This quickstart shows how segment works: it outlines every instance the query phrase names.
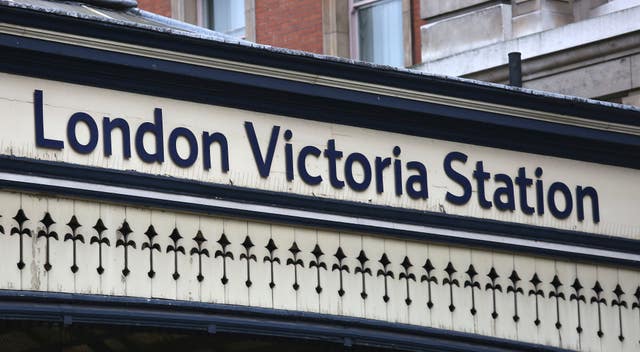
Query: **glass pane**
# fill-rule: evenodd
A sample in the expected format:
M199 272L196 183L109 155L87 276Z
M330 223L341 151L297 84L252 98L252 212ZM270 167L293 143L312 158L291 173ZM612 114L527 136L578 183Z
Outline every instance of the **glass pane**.
M244 37L245 33L245 16L244 1L238 0L208 0L209 23L209 27L216 31L239 37ZM213 2L213 6L211 6L211 2Z
M402 24L402 0L389 0L373 3L375 4L358 9L359 59L364 61L395 66L403 66L404 60Z

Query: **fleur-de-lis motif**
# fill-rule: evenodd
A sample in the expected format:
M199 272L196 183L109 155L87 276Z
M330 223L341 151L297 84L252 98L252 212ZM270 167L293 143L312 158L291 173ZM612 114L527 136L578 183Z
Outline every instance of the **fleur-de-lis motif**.
M158 235L153 225L150 225L144 234L148 237L148 242L144 242L140 250L149 249L149 261L150 265L148 273L148 277L152 279L155 275L155 271L153 269L153 249L161 253L161 249L160 244L154 243L154 238Z
M266 246L264 247L268 250L269 254L269 255L264 257L263 259L263 263L268 261L270 264L270 281L269 286L272 290L276 285L274 281L274 272L273 267L274 263L276 263L280 264L280 260L279 258L274 256L274 253L278 248L272 238L270 238Z
M293 286L292 284L293 289L297 291L299 289L299 285L297 279L298 278L297 271L297 266L302 266L300 267L304 268L304 263L302 259L298 259L297 256L300 251L298 247L296 242L294 241L292 245L289 249L293 256L292 258L288 258L286 264L287 265L293 265L294 269L294 281Z
M73 263L70 268L73 273L76 273L79 269L76 263L76 241L81 241L79 242L84 243L84 238L82 234L77 233L77 230L81 225L74 214L71 219L67 224L68 227L71 228L72 232L65 234L64 241L71 240L72 242L73 259Z
M560 282L558 275L554 275L554 276L553 280L549 283L553 286L554 290L549 292L549 298L554 298L555 296L556 302L556 317L557 317L555 325L557 329L560 329L562 325L560 322L559 303L559 299L561 299L565 300L565 297L563 293L559 291L560 286L564 285Z
M136 244L133 240L129 240L129 236L133 231L127 221L125 220L121 226L117 231L122 235L122 238L116 241L116 248L122 246L124 250L124 267L121 273L126 277L130 272L128 265L128 247L136 248Z
M309 268L316 267L317 285L315 289L318 294L322 292L321 282L320 277L320 270L321 268L327 271L327 267L325 263L320 260L320 257L324 255L324 254L318 245L317 243L311 253L315 256L315 260L310 261L309 266Z
M408 257L409 256L405 256L404 260L402 261L401 266L403 267L404 271L399 274L399 278L400 280L405 279L406 283L406 297L405 302L408 306L409 305L413 302L412 301L410 297L410 292L409 287L410 289L409 280L417 281L416 280L416 278L414 274L409 272L409 268L413 266Z
M471 288L471 292L472 308L471 307L470 312L473 316L474 315L478 312L477 311L475 307L475 297L474 290L475 288L480 289L481 289L480 283L475 280L475 276L478 274L473 265L471 263L465 273L469 276L469 280L465 280L464 284L464 288L469 287Z
M496 291L502 292L502 288L500 284L496 284L496 279L500 277L497 273L494 267L492 267L487 275L489 278L491 282L486 284L485 286L485 290L492 290L493 306L493 311L491 315L493 319L496 319L499 315L496 310Z
M196 247L193 247L190 251L190 255L192 256L197 253L198 257L199 271L196 279L200 282L204 281L204 276L202 274L202 255L209 257L209 253L208 249L204 248L203 247L204 242L207 241L203 234L201 230L198 230L197 234L193 239L196 243Z
M367 299L368 295L366 291L366 282L365 278L367 274L372 276L371 270L365 266L367 261L369 260L363 250L361 250L357 258L356 258L360 264L360 266L356 267L355 272L356 274L360 273L362 281L362 290L360 294L362 299Z
M638 309L639 317L639 324L640 322L640 286L638 286L633 296L634 296L636 300L637 301L632 304L632 310L634 309ZM640 344L640 341L639 342Z
M529 282L533 285L533 289L529 290L528 294L529 296L534 295L535 299L535 304L536 318L534 322L537 327L540 323L539 314L539 303L538 296L545 297L544 291L541 289L539 289L539 286L542 282L539 278L536 272L533 276L532 278Z
M450 297L450 303L449 307L448 307L451 312L455 311L455 307L453 299L453 287L454 285L458 287L459 287L459 283L458 280L453 278L453 274L457 272L457 270L456 270L451 262L450 261L444 271L447 273L448 277L447 277L442 280L442 284L445 285L449 285Z
M45 227L44 229L39 231L37 235L37 239L38 238L44 237L46 241L46 261L44 265L45 270L49 272L52 267L50 260L50 238L54 238L55 240L59 240L58 235L55 231L51 231L51 226L56 223L52 218L49 212L46 212L44 217L40 221Z
M601 304L607 305L607 302L605 298L601 297L603 290L598 280L595 284L592 289L595 293L595 296L592 296L591 301L590 299L591 304L596 303L598 311L598 330L597 334L600 338L603 337L604 333L602 330L601 311Z
M339 281L340 287L338 291L339 296L341 297L343 296L345 292L343 288L343 271L345 271L349 274L349 268L346 264L342 264L343 261L346 257L341 247L339 247L334 255L334 256L338 261L338 263L334 263L332 267L332 271L338 270L339 272Z
M523 295L524 293L522 288L518 287L518 283L521 279L514 269L509 277L510 282L511 280L511 284L507 288L507 293L513 293L514 297L514 311L513 320L517 323L519 320L518 310L517 297L518 293Z
M166 253L173 252L174 254L174 272L172 275L173 279L177 281L180 276L178 269L178 253L185 255L185 251L184 247L178 244L179 240L183 238L180 234L178 229L175 226L172 232L169 237L172 240L173 244L169 244L166 248Z
M432 296L431 283L438 284L437 277L433 276L431 273L435 268L428 258L425 263L422 267L425 270L426 274L421 276L421 282L427 282L428 288L428 298L427 306L430 310L434 305L432 301Z
M100 276L104 271L102 264L102 245L110 246L110 242L108 238L103 236L103 232L107 229L101 219L98 219L96 223L93 227L97 234L97 236L92 236L90 240L90 244L97 243L99 248L98 255L99 253L98 260L98 266L96 269Z
M17 266L21 271L25 266L23 259L23 236L26 235L29 237L32 237L32 233L30 229L23 227L25 222L29 220L24 213L23 209L19 209L17 214L12 218L17 222L18 226L12 228L10 232L10 236L18 235L19 239L19 261L17 262Z
M245 253L241 253L240 256L240 260L244 259L245 261L246 259L247 269L247 279L245 282L246 286L249 287L253 284L250 278L250 262L252 259L255 263L257 260L256 256L254 254L250 254L250 250L254 245L251 240L249 236L246 236L245 239L241 245L245 248Z
M624 307L626 310L627 306L627 302L622 299L622 297L625 293L618 283L613 292L617 297L611 301L611 307L617 306L619 315L619 334L618 338L621 342L624 340L621 309Z
M577 309L577 313L578 323L576 330L580 335L583 330L581 323L581 317L580 302L586 303L585 296L580 293L583 287L577 277L571 286L575 291L570 296L570 301L576 300Z
M220 245L222 249L216 251L214 257L222 257L223 271L223 275L220 281L225 285L229 282L226 274L226 259L228 258L234 261L233 253L228 251L227 252L227 247L230 243L225 234L222 232L220 239L216 242Z
M383 254L378 262L382 265L382 269L377 270L377 276L383 276L385 290L383 298L384 302L388 302L390 298L388 295L388 285L387 278L389 277L394 278L394 273L390 270L387 269L388 265L391 263L388 258L385 252Z
M269 241L266 246L263 247L269 251L269 255L265 255L263 259L262 260L263 264L265 262L269 262L269 266L271 270L271 282L269 282L269 286L272 290L276 285L276 284L273 280L273 263L277 263L280 264L280 258L274 256L273 251L274 253L276 249L278 249L275 242L273 242L273 238L270 238Z

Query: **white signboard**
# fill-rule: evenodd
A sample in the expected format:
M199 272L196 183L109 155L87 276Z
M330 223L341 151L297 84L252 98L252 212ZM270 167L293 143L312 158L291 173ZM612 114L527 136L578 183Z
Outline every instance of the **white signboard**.
M0 105L3 127L0 131L1 153L7 155L145 173L240 187L457 215L633 238L640 237L637 202L640 198L639 175L637 170L478 146L242 110L155 97L0 73Z

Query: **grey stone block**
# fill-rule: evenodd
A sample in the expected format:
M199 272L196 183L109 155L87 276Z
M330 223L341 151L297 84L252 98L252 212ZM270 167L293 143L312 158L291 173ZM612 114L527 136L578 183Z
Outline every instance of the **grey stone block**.
M491 4L491 1L485 0L420 0L420 7L421 17L424 19L449 13L472 6L484 3L488 3Z
M421 28L422 40L422 61L428 61L502 41L509 39L511 35L511 5L500 4L480 10L426 24Z

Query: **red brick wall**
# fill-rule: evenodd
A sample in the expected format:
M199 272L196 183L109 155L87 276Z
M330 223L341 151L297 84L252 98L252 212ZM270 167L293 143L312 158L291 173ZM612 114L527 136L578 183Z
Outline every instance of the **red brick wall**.
M319 53L323 53L322 10L322 0L257 0L255 4L255 14L256 42L276 46Z
M143 10L151 12L167 17L171 17L171 0L138 0L138 7Z
M411 4L412 14L411 13L412 21L412 45L413 61L413 65L421 63L421 36L420 27L426 23L426 21L420 18L420 0L411 0Z

